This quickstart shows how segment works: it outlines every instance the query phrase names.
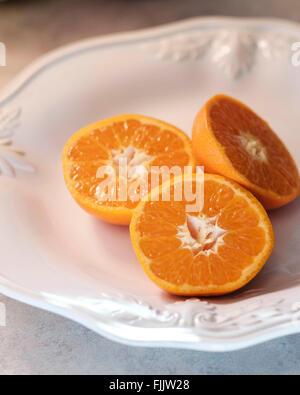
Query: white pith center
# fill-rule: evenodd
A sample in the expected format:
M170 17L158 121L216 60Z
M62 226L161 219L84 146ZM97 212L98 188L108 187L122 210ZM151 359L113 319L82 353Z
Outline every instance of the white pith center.
M263 145L259 139L255 137L251 134L246 132L240 132L240 134L238 138L244 149L252 156L256 159L257 159L263 162L267 162L267 155L265 147Z
M128 146L130 147L123 148L119 150L112 150L112 156L113 156L112 160L118 174L120 176L124 175L127 166L127 177L129 181L132 180L144 177L147 172L147 163L153 158L148 155L143 151L139 150L132 146Z
M218 226L217 221L217 217L209 218L201 214L197 217L187 214L187 219L185 224L178 227L179 229L177 236L181 241L183 247L190 248L194 253L199 254L204 254L208 255L212 252L217 251L219 245L223 243L223 236L225 235L226 231Z

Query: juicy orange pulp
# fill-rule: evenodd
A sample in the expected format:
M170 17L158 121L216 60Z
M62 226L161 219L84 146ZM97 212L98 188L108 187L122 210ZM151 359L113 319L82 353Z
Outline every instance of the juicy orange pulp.
M143 194L147 193L149 189L144 191L139 183L141 169L148 171L153 166L177 166L182 167L195 165L190 140L185 133L173 126L162 121L140 115L131 114L118 116L95 123L86 127L74 134L66 144L63 153L63 171L67 187L78 204L89 213L111 223L125 225L129 224L134 210ZM108 181L109 174L99 172L99 168L109 166L116 180L115 186ZM128 172L125 182L120 173L120 163L124 163L124 159L127 165ZM99 192L99 185L107 182L105 194ZM128 193L124 200L124 188L121 196L121 191L124 184ZM148 188L151 185L149 179Z
M192 182L194 191L197 180L194 175L189 178L176 178L171 184L165 184L151 193L145 201L140 202L133 216L130 227L131 237L134 249L139 260L148 276L160 287L169 292L179 295L196 295L201 296L220 295L235 291L249 282L262 268L271 253L274 243L273 229L269 219L264 209L254 196L236 183L220 176L206 174L204 181L204 204L203 209L193 212L187 212L187 204L192 204L184 199L180 202L174 199L174 186L178 183ZM170 201L162 201L162 194L166 188L170 189L171 197Z
M278 208L294 200L300 194L300 179L296 164L285 146L279 138L272 130L268 124L243 103L224 95L217 95L208 101L198 114L194 122L193 131L193 148L198 164L205 166L207 172L223 175L236 181L251 191L262 203L268 209Z

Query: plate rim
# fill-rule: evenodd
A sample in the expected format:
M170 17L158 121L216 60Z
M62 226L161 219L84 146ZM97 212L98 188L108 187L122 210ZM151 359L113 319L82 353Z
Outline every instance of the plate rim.
M218 29L223 25L227 25L245 28L250 26L254 29L272 26L276 30L288 29L300 35L300 24L282 19L272 18L207 17L198 17L145 29L89 38L59 48L40 57L28 66L8 83L0 92L0 109L18 96L26 86L32 83L36 77L49 68L69 57L78 55L84 52L97 49L99 47L105 47L128 42L142 42L167 34L171 35L190 29L198 29L209 26L213 29ZM133 339L125 333L124 328L115 327L113 331L111 326L85 314L80 310L65 308L47 301L37 293L24 289L0 276L0 293L19 301L60 315L79 323L101 335L124 344L137 346L178 348L203 351L220 352L233 351L256 345L273 339L292 334L300 333L300 326L286 323L276 325L261 331L253 331L246 336L235 339L217 341L217 337L212 340L199 333L192 333L198 338L191 341L171 340L173 341L157 340L154 335L152 339L146 339L143 333L143 327L135 327L138 339ZM128 324L126 328L133 328ZM169 327L164 330L171 330Z
M195 17L144 29L130 30L132 31L97 36L81 40L59 47L40 56L35 60L31 62L0 90L0 109L22 91L25 86L29 83L44 70L67 57L78 55L83 51L93 50L99 46L112 45L116 43L123 43L127 41L142 41L146 39L152 39L164 33L181 32L179 31L189 28L198 28L211 25L217 29L223 24L243 28L251 26L253 28L270 26L279 30L287 28L291 31L296 31L300 35L300 23L279 18L266 18L209 16L207 17Z

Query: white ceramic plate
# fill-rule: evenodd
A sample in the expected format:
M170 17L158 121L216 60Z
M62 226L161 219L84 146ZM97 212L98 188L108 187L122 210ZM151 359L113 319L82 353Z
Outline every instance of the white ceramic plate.
M121 113L140 113L166 120L189 132L196 112L211 95L223 92L243 100L268 120L286 143L300 166L300 113L299 109L300 73L295 52L292 66L292 43L300 41L300 29L297 25L282 21L208 18L192 20L143 31L87 40L61 49L41 58L20 75L2 92L0 102L0 167L3 174L0 178L0 247L0 292L16 299L66 316L109 338L133 345L179 347L199 350L224 351L237 349L300 331L300 200L270 215L276 232L276 246L272 257L261 274L247 287L234 295L217 299L187 299L172 297L159 290L144 274L133 252L127 228L114 227L93 219L78 208L65 188L61 168L61 151L68 137L85 124ZM25 151L25 156L18 153L20 149Z

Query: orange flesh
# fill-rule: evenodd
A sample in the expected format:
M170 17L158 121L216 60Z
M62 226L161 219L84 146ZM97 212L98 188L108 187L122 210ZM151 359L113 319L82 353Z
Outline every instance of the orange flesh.
M199 164L206 166L208 172L224 175L238 182L254 193L267 209L276 208L288 203L299 195L300 189L300 180L298 170L292 157L282 142L266 122L259 117L248 107L234 99L224 95L217 95L208 102L196 117L193 129L193 148Z
M133 210L139 202L139 197L149 192L151 185L149 178L144 189L140 184L141 174L141 168L149 171L151 166L177 166L182 167L195 165L190 140L182 131L164 122L140 115L124 115L105 120L89 126L76 133L66 144L63 155L63 166L65 181L72 195L82 208L92 214L110 223L129 225ZM112 166L116 179L116 191L109 186L105 190L105 200L99 192L99 183L109 180L107 175L99 177L98 169L102 166ZM125 181L119 178L119 163L126 159L128 168L127 187L128 196L120 201L121 182Z
M204 207L202 212L186 213L186 201L178 202L148 201L140 203L134 215L130 228L133 245L138 258L149 277L158 285L171 293L185 295L215 295L228 293L240 288L251 280L261 269L272 251L273 245L273 230L267 214L259 202L248 192L236 184L219 176L205 175L205 198Z

